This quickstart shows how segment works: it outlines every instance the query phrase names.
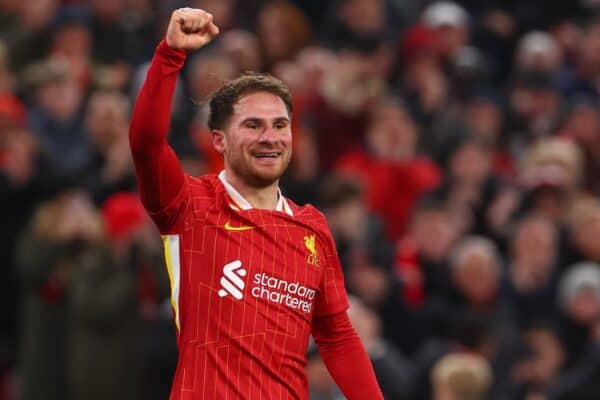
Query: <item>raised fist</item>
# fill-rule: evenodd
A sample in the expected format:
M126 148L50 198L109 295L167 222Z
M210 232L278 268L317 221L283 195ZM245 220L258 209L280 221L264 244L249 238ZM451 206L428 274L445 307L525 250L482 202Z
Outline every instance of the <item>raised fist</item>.
M170 48L190 51L197 50L208 43L219 34L219 29L213 22L213 15L200 9L186 8L181 8L174 11L171 16L167 30L166 37L166 41Z

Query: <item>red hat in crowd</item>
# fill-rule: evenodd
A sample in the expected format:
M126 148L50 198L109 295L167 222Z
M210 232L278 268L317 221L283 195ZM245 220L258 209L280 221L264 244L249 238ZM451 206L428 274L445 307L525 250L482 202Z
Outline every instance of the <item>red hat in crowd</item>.
M122 238L147 221L147 214L137 194L126 192L119 192L106 199L102 206L102 214L104 219L107 235L112 239L117 240Z

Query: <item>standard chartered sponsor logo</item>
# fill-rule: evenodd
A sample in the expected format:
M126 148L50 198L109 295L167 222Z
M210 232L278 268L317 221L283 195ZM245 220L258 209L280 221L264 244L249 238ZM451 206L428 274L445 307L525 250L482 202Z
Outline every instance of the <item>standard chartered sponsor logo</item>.
M316 290L304 286L297 282L290 282L270 276L265 273L258 273L254 275L253 283L256 285L251 289L252 296L257 298L264 299L274 303L283 304L290 308L301 310L305 312L310 312L312 308L312 300L315 298Z
M257 298L266 300L270 302L284 305L290 308L303 311L309 313L312 309L312 303L316 294L316 290L302 285L297 281L291 282L271 276L263 272L255 274L252 281L253 286L250 290L251 296ZM220 281L222 288L218 291L218 295L223 298L229 294L238 300L242 299L244 295L245 282L242 278L247 274L246 270L242 268L242 263L239 259L227 264L223 268L223 275Z
M245 282L241 277L246 276L246 270L242 268L241 269L242 263L239 259L227 264L223 268L223 275L221 278L220 283L222 287L218 292L219 297L225 297L228 293L238 300L243 299L243 290L245 286Z

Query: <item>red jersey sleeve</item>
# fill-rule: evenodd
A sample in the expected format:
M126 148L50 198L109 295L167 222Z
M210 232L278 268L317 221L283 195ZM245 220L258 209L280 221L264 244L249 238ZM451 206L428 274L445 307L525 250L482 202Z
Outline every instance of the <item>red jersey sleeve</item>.
M177 223L177 216L183 215L181 210L187 197L187 180L175 153L168 143L167 138L171 114L171 105L177 76L185 61L187 52L171 49L163 39L157 47L144 83L139 94L133 111L129 134L130 145L138 182L141 200L161 231L164 232Z

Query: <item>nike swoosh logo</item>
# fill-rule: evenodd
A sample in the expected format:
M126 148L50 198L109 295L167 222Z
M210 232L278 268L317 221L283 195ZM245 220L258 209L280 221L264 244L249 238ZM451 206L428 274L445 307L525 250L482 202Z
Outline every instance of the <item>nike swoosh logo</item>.
M243 231L253 229L255 228L252 226L239 226L237 227L231 226L229 221L227 221L224 225L225 230L230 231Z

